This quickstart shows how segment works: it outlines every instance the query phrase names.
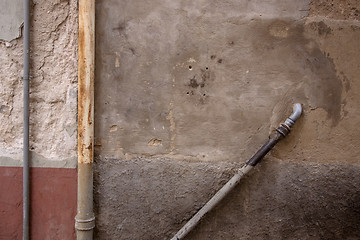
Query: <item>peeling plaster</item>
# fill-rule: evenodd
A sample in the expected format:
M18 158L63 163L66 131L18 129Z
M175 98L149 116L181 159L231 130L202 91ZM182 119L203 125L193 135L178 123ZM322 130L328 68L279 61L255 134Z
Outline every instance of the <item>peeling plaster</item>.
M23 24L24 20L24 10L23 1L21 0L4 0L0 2L0 40L4 40L8 42L21 36L21 28Z

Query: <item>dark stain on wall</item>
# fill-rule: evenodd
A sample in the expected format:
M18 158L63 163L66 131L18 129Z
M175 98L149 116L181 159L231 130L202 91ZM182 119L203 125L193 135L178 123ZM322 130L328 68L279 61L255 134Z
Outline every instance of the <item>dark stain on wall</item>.
M306 88L299 88L293 94L298 97L303 102L308 102L312 108L322 108L328 113L328 118L332 120L332 125L336 126L340 119L340 112L341 110L343 82L336 73L335 66L329 55L321 51L319 47L315 42L304 35L304 27L303 22L290 20L273 20L268 22L264 21L262 25L255 27L259 39L253 43L253 48L261 55L265 55L264 50L269 52L271 56L281 58L285 61L289 61L293 64L297 65L297 70L301 76L301 80L306 86ZM310 24L310 28L316 31L321 35L331 34L331 28L322 22L315 22ZM288 79L293 82L293 86L298 85L300 79L292 78ZM304 92L310 90L310 95ZM284 66L289 66L284 61Z
M320 22L314 22L310 23L310 27L314 30L318 32L317 33L321 36L325 36L331 33L332 31L333 30L322 21L318 21Z
M211 212L199 224L185 239L191 240L224 239L253 239L257 240L272 239L358 239L360 235L358 224L360 216L360 167L331 164L322 165L316 164L290 163L275 161L269 161L265 159L254 172L242 180L240 184ZM111 239L115 236L119 236L123 239L170 239L203 205L234 174L231 170L201 162L176 161L163 158L139 158L131 160L96 158L94 176L95 184L95 207L98 220L95 231L95 237L103 239ZM107 172L106 177L102 172Z
M312 94L314 97L314 105L322 108L327 111L328 117L332 119L333 127L338 123L340 119L341 103L342 102L341 97L343 87L342 82L339 78L336 73L335 68L333 61L317 48L316 48L311 51L310 56L306 60L306 67L310 69L313 74L311 84Z
M219 239L253 239L257 240L270 239L360 239L360 231L357 225L360 218L360 199L358 167L353 168L349 166L337 165L323 165L309 164L309 165L281 163L272 161L263 161L261 167L261 171L254 172L241 183L221 202L219 206L206 217L186 239L192 240ZM279 193L275 189L282 189ZM349 178L358 179L354 181Z
M200 85L197 83L196 76L192 76L194 77L190 79L190 83L187 85L193 88L196 88Z

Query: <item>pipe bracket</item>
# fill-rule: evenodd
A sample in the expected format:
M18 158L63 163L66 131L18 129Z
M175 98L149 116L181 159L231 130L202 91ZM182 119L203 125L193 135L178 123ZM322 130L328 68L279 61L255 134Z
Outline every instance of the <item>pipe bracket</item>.
M95 217L94 217L87 219L77 219L77 217L75 217L75 229L79 231L89 231L95 228Z
M21 79L24 80L31 80L33 77L29 75L30 76L24 77L26 76L21 76Z

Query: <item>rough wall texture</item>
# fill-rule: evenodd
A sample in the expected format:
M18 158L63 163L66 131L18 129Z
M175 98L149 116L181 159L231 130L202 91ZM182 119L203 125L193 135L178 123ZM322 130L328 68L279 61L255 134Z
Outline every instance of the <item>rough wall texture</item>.
M31 0L31 32L30 100L30 135L31 165L30 176L30 231L31 239L75 239L74 219L76 212L76 145L77 80L77 1L73 0L69 1L59 0L52 1L38 0ZM22 239L22 182L23 96L23 84L21 79L23 66L23 36L12 40L8 35L0 41L0 184L0 239ZM20 17L23 13L21 2L8 0L1 3L1 13L0 30L11 27L15 33L19 33L21 22L19 16L10 13L20 11Z
M77 79L77 1L67 1L61 0L51 1L36 0L32 2L31 25L31 59L30 128L30 146L33 153L44 158L54 160L66 159L76 156L76 143ZM23 60L22 56L23 50L22 37L8 42L0 41L0 63L2 70L0 74L0 156L16 159L21 159L22 143L22 80L21 82Z
M359 239L358 221L360 217L359 191L360 183L359 166L342 164L295 163L268 157L264 162L237 186L230 195L223 200L219 206L206 216L200 224L186 239L196 240L209 239L329 239ZM97 226L96 239L170 239L181 226L204 205L209 198L230 178L233 171L222 163L211 164L204 162L175 161L170 159L151 158L153 159L135 159L128 161L107 160L99 165L109 167L106 171L102 169L96 176L97 187Z
M358 12L360 8L358 1L198 1L97 1L96 46L96 66L95 147L96 155L95 190L97 226L96 235L98 239L168 239L231 177L232 173L262 145L271 130L290 113L292 102L303 103L304 114L288 138L280 142L254 173L244 180L238 188L187 237L191 239L360 239L359 223L359 157L360 132L356 130L359 121L360 59L360 26Z
M188 239L308 239L359 239L359 155L360 133L357 129L360 113L360 66L360 43L359 4L357 0L249 1L153 1L133 1L97 0L96 147L95 192L97 224L96 235L97 239L168 239L230 178L234 171L258 149L271 131L291 110L290 104L296 101L303 103L305 112L288 138L278 144L268 157L190 235ZM77 12L76 1L34 1L32 7L31 58L31 148L34 156L42 161L67 159L76 156L76 134ZM0 159L2 164L21 158L22 136L22 38L0 43L0 63L3 69L0 73Z

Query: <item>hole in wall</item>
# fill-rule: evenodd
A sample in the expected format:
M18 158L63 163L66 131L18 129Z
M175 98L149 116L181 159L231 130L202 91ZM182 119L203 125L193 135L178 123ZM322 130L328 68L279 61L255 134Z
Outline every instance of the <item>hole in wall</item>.
M118 126L116 125L112 125L109 129L110 132L116 132L118 130Z
M148 142L148 144L146 145L151 146L157 146L162 145L162 140L161 139L153 138Z

